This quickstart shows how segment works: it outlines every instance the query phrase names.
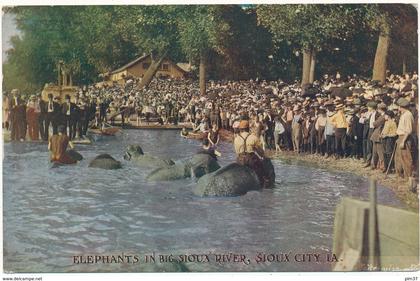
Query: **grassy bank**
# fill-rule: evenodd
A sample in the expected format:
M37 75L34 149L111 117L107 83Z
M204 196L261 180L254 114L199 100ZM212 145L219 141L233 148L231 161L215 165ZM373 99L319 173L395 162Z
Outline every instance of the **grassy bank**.
M267 151L266 155L273 159L280 159L286 162L286 163L312 167L317 167L333 171L348 172L364 177L368 178L372 177L376 179L379 184L393 190L397 197L409 207L413 211L419 212L419 201L418 194L410 191L408 185L408 180L399 179L396 174L392 174L386 175L378 170L372 170L369 168L363 168L364 164L359 160L348 158L341 159L327 158L318 155L302 154L286 151L276 153L275 151Z

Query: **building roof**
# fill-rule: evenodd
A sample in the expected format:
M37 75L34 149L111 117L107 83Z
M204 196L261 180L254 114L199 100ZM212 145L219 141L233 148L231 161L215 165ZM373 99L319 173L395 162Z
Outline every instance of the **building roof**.
M177 63L176 65L184 71L186 72L190 72L192 68L192 66L188 63Z
M141 56L130 62L117 69L110 72L110 74L114 74L122 71L142 61L151 55L149 54Z
M110 72L110 74L114 74L123 71L128 68L144 60L150 56L150 54L146 54L146 55L141 56L130 62L117 69ZM184 68L172 62L169 58L164 58L167 60L176 68L182 72L184 73L188 73L189 71L184 69Z

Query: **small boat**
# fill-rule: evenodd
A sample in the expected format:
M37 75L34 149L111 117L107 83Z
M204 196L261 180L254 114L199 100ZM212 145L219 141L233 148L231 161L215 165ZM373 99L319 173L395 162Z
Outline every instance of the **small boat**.
M233 142L233 132L224 129L220 129L219 132L220 140L228 142ZM197 133L189 131L187 135L183 137L190 139L202 140L206 133L199 132Z
M197 133L193 132L187 132L189 133L185 136L183 137L190 139L202 140L205 135L205 134L201 132Z
M110 128L96 129L89 129L89 132L93 134L108 136L115 136L119 131L120 133L121 129L117 127L108 127Z
M76 139L72 140L72 143L77 144L84 144L89 145L87 144L92 144L92 140L88 138L84 139Z

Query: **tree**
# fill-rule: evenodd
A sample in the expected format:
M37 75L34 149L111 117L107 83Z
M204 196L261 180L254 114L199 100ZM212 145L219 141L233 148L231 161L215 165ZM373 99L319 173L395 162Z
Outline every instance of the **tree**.
M119 18L124 19L120 26L120 31L123 37L131 38L136 47L143 50L151 55L152 62L141 81L139 88L147 87L158 70L161 63L166 56L179 50L177 40L176 15L173 6L119 6L115 7Z
M206 90L206 72L209 53L211 50L220 51L221 35L227 36L231 35L228 24L224 22L222 16L223 6L212 6L190 5L175 7L174 9L177 15L177 22L180 44L186 55L196 61L199 60L199 76L200 94L205 96Z
M267 27L271 32L276 43L287 41L298 45L301 49L303 56L302 79L301 84L313 83L316 61L316 53L323 49L327 42L333 39L337 39L344 40L353 31L352 27L359 15L361 11L358 5L340 5L301 4L297 5L258 5L257 12L259 23Z
M404 4L376 4L368 7L368 13L366 13L366 20L370 28L379 33L376 52L374 61L372 77L373 80L378 80L384 83L386 79L386 72L388 68L388 56L390 47L392 44L393 39L399 38L404 43L408 43L404 38L410 38L412 43L413 36L411 35L417 31L417 11L412 5ZM406 32L401 33L402 29Z

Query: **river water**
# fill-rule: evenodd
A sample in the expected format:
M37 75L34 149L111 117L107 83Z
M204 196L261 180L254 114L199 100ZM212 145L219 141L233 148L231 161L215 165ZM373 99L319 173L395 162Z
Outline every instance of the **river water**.
M332 237L335 206L343 196L367 198L368 183L366 179L347 173L335 173L320 169L289 165L278 160L274 161L276 176L276 186L273 190L254 191L240 197L218 198L199 198L192 194L193 181L188 179L171 182L149 183L144 180L150 170L137 167L134 163L123 160L124 148L129 144L140 144L146 153L180 159L194 154L199 148L199 142L181 138L178 131L150 130L126 130L119 136L99 140L92 145L79 145L75 148L86 158L76 165L50 168L46 144L20 143L8 143L4 145L3 180L4 270L14 272L136 272L146 270L149 265L143 264L145 255L154 255L157 264L159 255L208 254L211 261L206 263L190 262L185 265L193 271L331 271L331 264L324 262L297 262L292 258L301 253L316 253L324 256L332 251ZM136 263L86 264L74 263L74 255L123 255L138 255L140 262ZM88 168L88 162L100 153L108 153L123 163L123 169L110 171L92 168ZM216 263L214 254L243 253L250 262ZM378 187L378 203L395 206L402 205L389 189ZM260 253L268 254L289 253L290 261L257 263L256 256ZM219 160L222 166L235 160L231 143L222 143L219 148L223 156Z

